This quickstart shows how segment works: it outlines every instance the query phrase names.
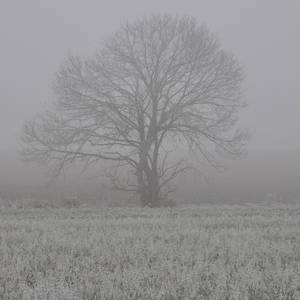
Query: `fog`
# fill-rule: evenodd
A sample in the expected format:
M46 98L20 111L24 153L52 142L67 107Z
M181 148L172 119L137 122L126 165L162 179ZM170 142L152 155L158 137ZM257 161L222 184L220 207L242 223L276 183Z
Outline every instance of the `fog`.
M300 54L299 20L300 2L295 0L283 1L279 0L213 1L177 1L171 0L133 1L57 1L13 1L0 2L0 35L1 39L0 58L0 195L25 188L33 189L44 184L43 170L31 164L22 163L19 156L21 131L24 123L42 110L52 97L50 87L59 66L68 55L90 55L101 46L101 42L118 28L122 22L157 12L195 16L200 23L204 22L210 30L218 35L223 47L233 52L244 68L246 76L244 87L245 99L249 105L240 114L240 125L250 129L252 137L248 145L248 156L230 165L229 171L216 174L213 170L208 171L209 184L201 177L186 179L177 197L184 197L196 202L199 197L204 202L210 199L229 201L260 201L273 196L282 201L300 198L300 191L298 185L300 181L300 123L299 119L300 105L299 98ZM90 189L91 182L82 174L69 181L76 187L76 180L80 180L82 189Z

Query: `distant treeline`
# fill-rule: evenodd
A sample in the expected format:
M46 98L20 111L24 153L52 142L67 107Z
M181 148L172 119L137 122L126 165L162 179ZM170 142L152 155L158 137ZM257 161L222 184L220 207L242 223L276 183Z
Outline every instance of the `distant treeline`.
M177 180L177 189L173 196L174 202L190 203L194 204L201 203L236 203L269 201L282 202L300 202L300 170L298 162L300 151L252 151L246 159L229 164L230 168L225 172L218 174L212 170L202 172L206 177L192 173L183 176ZM30 164L21 163L17 157L10 152L0 152L0 198L14 201L18 199L30 198L54 201L73 199L77 199L83 202L98 203L102 204L107 202L113 205L137 204L137 199L126 194L113 192L106 188L103 177L92 177L90 173L82 174L76 170L71 171L54 183L48 185L45 176L45 171Z

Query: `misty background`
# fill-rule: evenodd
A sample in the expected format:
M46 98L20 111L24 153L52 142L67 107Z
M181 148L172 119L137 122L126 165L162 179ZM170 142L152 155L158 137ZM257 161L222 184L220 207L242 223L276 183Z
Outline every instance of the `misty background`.
M188 176L182 178L176 197L187 202L238 202L274 200L279 201L300 201L300 123L299 119L300 107L300 61L299 57L300 51L299 21L300 1L263 0L191 1L158 0L148 1L135 0L127 1L79 1L63 0L41 1L36 0L20 1L0 1L0 3L0 143L0 196L11 198L24 197L34 195L58 197L65 193L74 193L85 199L96 201L112 196L99 183L100 179L76 172L61 178L60 182L46 188L44 169L35 165L21 162L19 151L21 146L20 139L23 123L44 109L46 104L51 101L51 84L58 67L69 54L86 56L94 53L104 39L116 30L126 20L134 20L142 16L157 12L196 16L199 23L205 22L210 31L217 33L224 48L233 52L245 69L246 77L244 86L245 96L248 106L240 113L240 125L250 129L252 136L248 146L248 156L238 161L229 162L229 170L218 175L212 170L202 170L208 179L204 180L203 176Z

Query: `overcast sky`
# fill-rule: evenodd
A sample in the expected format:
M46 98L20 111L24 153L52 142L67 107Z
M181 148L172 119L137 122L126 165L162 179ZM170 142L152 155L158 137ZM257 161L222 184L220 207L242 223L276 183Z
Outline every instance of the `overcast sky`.
M218 34L223 46L235 53L246 72L245 91L248 107L241 115L242 125L251 129L253 136L249 149L300 149L300 35L299 0L206 0L111 0L107 1L77 0L0 0L0 149L16 149L23 122L41 110L46 102L51 100L50 86L58 67L68 54L90 55L96 48L101 47L101 41L116 29L127 19L132 20L141 16L156 12L192 15L201 23L205 22L210 30Z

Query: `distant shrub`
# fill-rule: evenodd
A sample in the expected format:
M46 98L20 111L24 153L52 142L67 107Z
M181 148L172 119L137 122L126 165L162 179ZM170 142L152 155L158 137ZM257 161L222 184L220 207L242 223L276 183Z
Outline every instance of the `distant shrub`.
M177 205L176 201L172 199L169 199L163 202L163 207L167 207L171 208L177 206Z
M59 206L61 206L61 207L70 209L71 208L78 208L83 204L81 200L77 197L71 197L67 198L64 198L60 201Z

